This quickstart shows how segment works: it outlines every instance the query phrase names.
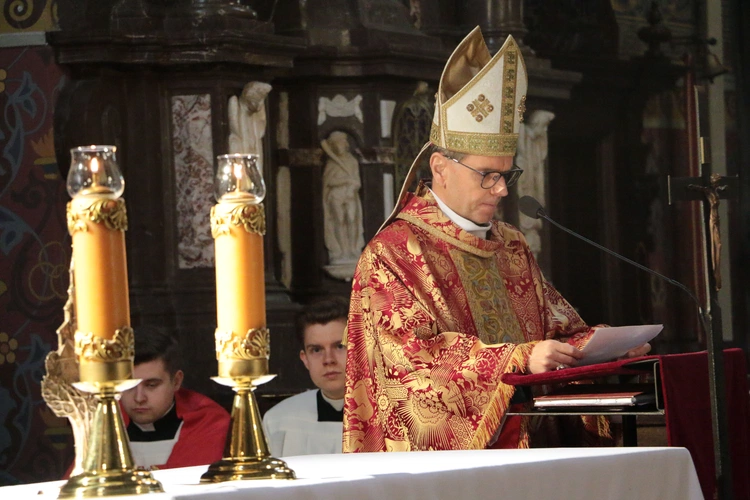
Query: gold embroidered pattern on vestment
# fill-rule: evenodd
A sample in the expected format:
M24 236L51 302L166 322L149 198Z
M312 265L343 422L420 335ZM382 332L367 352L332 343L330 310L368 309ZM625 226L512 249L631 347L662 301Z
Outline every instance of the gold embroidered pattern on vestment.
M472 151L472 154L491 156L506 156L515 154L517 148L518 134L506 133L502 135L495 134L475 133L446 131L445 136L445 148L454 151ZM440 140L441 134L441 127L433 122L430 135L430 141L435 144L439 145L444 143Z
M472 254L455 251L451 251L451 256L454 261L466 294L479 338L486 344L511 343L515 344L525 342L525 338L523 334L502 278L498 273L495 259L481 259Z
M513 133L515 98L516 80L517 72L516 70L518 61L516 51L508 51L503 69L504 72L502 82L503 88L502 92L501 115L501 133L505 135Z
M465 251L484 257L489 257L495 254L494 252L486 250L482 250L475 247L448 235L439 229L427 223L419 218L407 213L400 213L396 218L404 220L422 229L440 240L445 241Z

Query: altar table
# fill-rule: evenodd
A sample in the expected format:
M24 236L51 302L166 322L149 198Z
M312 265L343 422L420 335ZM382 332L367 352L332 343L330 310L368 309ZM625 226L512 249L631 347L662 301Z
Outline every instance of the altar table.
M231 500L264 499L283 500L336 499L354 500L385 499L509 499L540 498L560 500L570 499L679 500L703 499L701 489L690 454L684 447L644 447L640 448L574 448L343 454L290 457L283 458L297 474L298 480L239 481L215 484L199 484L200 475L207 470L207 466L154 471L153 476L162 483L166 493L116 497L120 499L146 498L150 500L184 499L197 500ZM0 487L0 499L55 499L63 481Z

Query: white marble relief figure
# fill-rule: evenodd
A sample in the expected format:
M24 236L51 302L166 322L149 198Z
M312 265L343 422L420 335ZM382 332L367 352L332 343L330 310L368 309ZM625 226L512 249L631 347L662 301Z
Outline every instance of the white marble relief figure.
M276 187L277 199L277 238L279 250L281 257L281 281L287 288L291 287L292 276L291 205L291 176L290 167L279 164L278 169ZM278 119L276 123L276 142L278 149L289 149L289 96L287 92L280 92L278 102Z
M548 126L555 116L552 112L541 110L536 110L521 124L515 163L525 171L519 179L517 188L519 197L526 195L532 196L545 206L545 163L548 153ZM542 219L533 219L529 217L520 217L519 224L535 257L538 258L541 250L541 240L540 231L542 227Z
M345 132L335 131L320 143L328 158L323 171L324 239L329 255L329 265L324 268L334 277L341 279L351 279L354 273L355 266L364 245L362 207L359 192L361 185L358 161L350 150L349 138Z
M338 94L334 98L320 97L318 101L318 125L322 124L326 121L327 117L348 117L355 116L361 124L364 120L364 116L361 108L362 96L358 95L348 101L345 96Z
M233 96L229 98L228 109L229 127L230 131L228 148L229 153L254 154L259 155L258 164L261 173L263 164L263 138L265 134L267 118L265 108L265 98L272 89L271 85L263 82L254 81L246 84L240 96Z

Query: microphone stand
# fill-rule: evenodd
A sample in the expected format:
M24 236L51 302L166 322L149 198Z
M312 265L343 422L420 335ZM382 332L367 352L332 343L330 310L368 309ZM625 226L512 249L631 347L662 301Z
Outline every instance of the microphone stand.
M713 272L708 272L708 311L702 315L708 354L709 385L712 422L712 433L714 448L714 456L717 499L732 499L734 494L731 459L728 440L729 434L725 384L721 383L725 380L721 310L718 300L716 277ZM709 235L710 227L711 207L709 203L703 203L704 213L704 219ZM711 248L712 242L710 237L705 237L707 255L711 255Z
M538 218L541 218L560 229L580 239L613 256L662 279L686 292L697 306L704 330L708 328L707 326L710 316L704 312L699 300L691 290L681 283L665 276L641 264L619 254L569 229L553 220L540 208L537 213Z
M708 310L704 310L694 293L683 284L619 254L561 225L546 215L540 204L535 215L569 234L576 237L611 255L662 279L686 292L695 303L698 309L700 321L707 341L708 373L715 469L715 474L717 498L729 500L733 498L733 490L731 460L728 441L729 429L726 408L726 389L720 382L725 378L722 343L723 339L721 335L722 329L720 307L717 298L714 273L708 273L710 292ZM705 220L709 220L711 207L704 203ZM711 238L706 238L708 255L711 255Z

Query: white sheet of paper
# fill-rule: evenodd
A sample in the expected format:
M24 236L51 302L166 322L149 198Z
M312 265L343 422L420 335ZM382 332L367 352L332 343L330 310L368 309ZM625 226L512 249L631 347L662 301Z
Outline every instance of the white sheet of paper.
M652 340L663 328L662 323L652 325L641 325L598 328L581 351L585 356L577 362L579 366L610 361L624 355L630 350Z

